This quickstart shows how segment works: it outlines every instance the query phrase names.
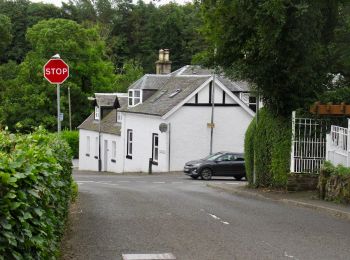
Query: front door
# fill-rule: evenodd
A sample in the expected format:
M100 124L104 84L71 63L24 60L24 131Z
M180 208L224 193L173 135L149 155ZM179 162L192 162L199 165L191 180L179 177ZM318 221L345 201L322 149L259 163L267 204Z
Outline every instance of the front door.
M103 167L104 165L103 170L106 171L108 170L108 140L104 140L104 160L103 160L104 162Z

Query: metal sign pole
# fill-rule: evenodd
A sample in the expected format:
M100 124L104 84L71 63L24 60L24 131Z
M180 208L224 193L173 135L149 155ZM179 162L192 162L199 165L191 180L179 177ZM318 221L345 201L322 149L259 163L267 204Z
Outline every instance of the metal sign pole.
M68 94L69 108L69 123L70 131L72 131L71 120L71 105L70 92L70 88L68 85Z
M57 84L57 132L60 133L61 129L60 113L60 84Z

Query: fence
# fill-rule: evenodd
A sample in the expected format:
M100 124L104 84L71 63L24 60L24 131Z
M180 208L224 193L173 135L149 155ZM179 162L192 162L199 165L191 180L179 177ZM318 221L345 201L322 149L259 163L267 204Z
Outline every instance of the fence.
M331 127L331 132L327 136L326 156L326 160L328 160L334 164L335 165L341 164L349 168L350 164L350 152L348 148L350 141L349 128L350 130L350 120L348 120L348 128L341 127L333 125Z
M302 118L296 117L295 110L292 115L292 139L291 160L290 171L293 173L318 173L322 165L326 158L326 137L327 125L321 120L309 118Z

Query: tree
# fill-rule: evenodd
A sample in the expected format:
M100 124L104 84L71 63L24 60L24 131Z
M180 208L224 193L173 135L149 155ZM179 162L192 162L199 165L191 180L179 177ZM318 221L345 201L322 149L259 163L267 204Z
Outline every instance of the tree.
M210 45L209 51L205 56L208 63L220 65L231 77L246 80L256 85L263 96L265 103L275 114L290 115L291 110L304 106L315 99L316 94L325 90L330 79L329 75L331 64L331 58L328 50L334 40L334 33L340 1L334 1L322 0L318 1L304 0L266 0L262 1L252 0L242 1L214 0L202 1L202 12L205 23L203 32ZM215 58L213 49L217 50Z
M24 61L20 66L19 74L11 88L7 88L3 95L6 97L8 106L4 105L2 107L4 114L2 121L12 129L17 122L20 122L24 130L30 130L32 126L36 126L40 124L51 130L56 129L56 98L55 87L48 83L43 77L43 66L52 55L59 53L64 60L70 65L70 77L62 86L62 112L68 115L67 87L70 86L71 91L72 109L72 123L74 128L79 125L87 116L90 112L90 109L87 97L95 92L113 92L115 89L115 78L113 65L105 56L105 47L103 42L100 38L96 28L85 29L80 25L73 21L62 19L52 19L50 20L41 21L28 30L26 37L33 49L27 55ZM63 127L68 127L68 118L62 124Z
M143 76L143 70L139 62L134 60L130 60L126 62L125 62L123 66L123 68L116 76L116 84L118 92L127 92L128 87L134 82Z
M10 19L7 16L3 15L0 14L0 56L4 54L3 53L6 48L10 43L12 39L12 34L11 32L12 28Z

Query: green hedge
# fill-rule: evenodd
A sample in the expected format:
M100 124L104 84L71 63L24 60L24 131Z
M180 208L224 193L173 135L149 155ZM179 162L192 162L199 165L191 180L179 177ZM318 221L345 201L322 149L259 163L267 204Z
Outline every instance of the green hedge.
M258 124L256 124L256 117L252 121L246 132L245 139L245 160L247 176L250 186L263 187L286 187L287 181L287 174L289 171L291 144L291 126L290 119L286 119L281 117L276 117L265 108L262 108L259 113ZM255 161L256 181L255 186L253 182L254 160L255 156Z
M79 132L77 131L70 131L66 130L61 132L61 137L68 143L70 147L72 152L73 158L78 158L79 156Z
M16 135L5 132L0 132L0 253L0 259L57 259L60 240L63 232L71 195L72 178L71 173L71 155L69 145L58 137L43 130L38 130L30 135Z

